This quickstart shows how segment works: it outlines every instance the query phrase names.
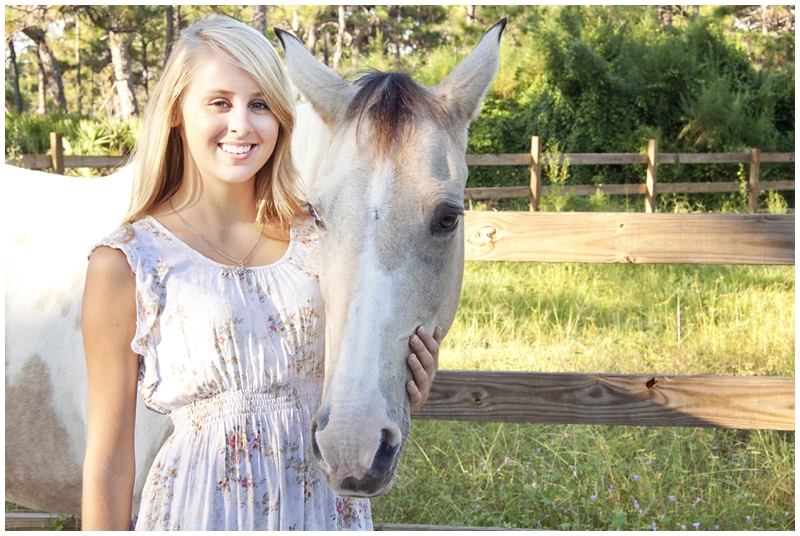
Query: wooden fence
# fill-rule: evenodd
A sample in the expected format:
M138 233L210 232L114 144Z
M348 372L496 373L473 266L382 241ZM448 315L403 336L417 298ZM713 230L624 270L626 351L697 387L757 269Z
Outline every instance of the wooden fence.
M795 430L795 380L791 377L724 377L652 374L604 374L464 371L439 370L427 403L413 415L414 419L530 423L697 427ZM763 215L601 213L467 212L465 216L466 261L520 261L593 263L795 265L795 215ZM45 527L56 517L45 514L6 514L6 529L22 530ZM516 165L527 163L518 155L472 155L467 162L473 165L498 165L500 160ZM453 530L465 528L378 524L376 530ZM644 155L602 155L605 163L612 159L641 163ZM793 154L763 158L754 152L756 161L793 161ZM659 155L655 162L684 160L690 155ZM64 529L79 527L78 518L62 518ZM598 155L586 155L580 163L599 163ZM506 196L531 195L531 186ZM114 167L119 161L103 160L103 167ZM73 162L66 156L63 165L71 168ZM741 154L724 161L743 161Z
M646 164L647 168L643 183L635 184L562 186L560 191L577 195L594 195L599 191L606 195L645 195L645 213L655 212L657 194L734 192L740 188L740 182L678 183L657 183L658 166L662 164L700 164L745 163L750 165L748 188L748 204L750 213L757 212L758 192L768 190L795 190L795 181L760 181L760 163L790 163L795 161L794 153L763 153L758 149L752 149L750 153L659 153L657 139L649 140L647 154L629 153L581 153L551 154L542 152L542 139L538 136L532 136L530 153L491 155L467 155L467 165L472 166L500 166L509 165L530 167L530 185L516 187L466 188L465 198L476 200L482 199L530 197L530 210L538 211L542 196L554 193L553 186L543 186L542 175L543 163L549 161L555 164L584 165L613 165Z
M542 139L538 136L532 136L530 153L508 154L471 154L466 157L468 166L530 166L530 182L529 186L472 188L465 189L465 198L474 200L529 197L531 211L538 211L542 196L554 194L554 186L543 186L542 171L543 163L549 161L556 164L583 165L612 165L647 164L647 169L643 184L586 185L566 186L560 188L562 192L574 195L593 195L600 191L606 195L645 195L645 213L655 212L657 194L717 193L738 191L740 182L672 183L657 183L658 166L662 164L702 164L745 163L750 165L748 187L748 207L751 214L757 212L759 191L772 190L795 190L795 180L773 181L760 181L760 163L794 163L795 153L763 153L757 148L748 153L659 153L657 139L649 140L647 153L576 153L556 154L542 153ZM56 173L63 174L66 168L114 168L122 164L125 158L117 156L64 156L62 134L50 132L51 151L49 155L24 155L16 159L7 159L6 163L20 166L30 169L53 169Z

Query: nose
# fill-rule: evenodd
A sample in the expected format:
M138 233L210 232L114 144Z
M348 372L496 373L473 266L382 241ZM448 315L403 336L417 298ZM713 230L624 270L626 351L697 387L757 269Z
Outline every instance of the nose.
M246 106L235 106L231 108L228 117L228 131L240 134L247 133L252 129L252 125L249 108Z
M313 419L311 427L313 455L326 477L331 488L338 493L351 496L370 497L381 495L389 491L393 482L394 474L403 443L403 435L399 426L392 421L384 411L376 411L363 415L361 419L337 419L328 412L327 408L323 408Z

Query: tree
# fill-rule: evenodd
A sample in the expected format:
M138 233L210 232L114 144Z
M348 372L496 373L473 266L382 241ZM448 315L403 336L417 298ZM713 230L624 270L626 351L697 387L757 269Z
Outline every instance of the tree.
M159 6L108 6L98 7L86 6L85 12L95 26L105 31L110 52L114 75L114 87L116 91L119 116L121 120L126 121L139 114L139 109L134 87L131 69L131 46L135 35L142 31L143 24L155 16Z
M6 44L9 49L9 57L10 75L14 93L14 108L17 114L22 113L23 109L23 103L20 89L18 68L16 59L16 55L12 35L6 35Z
M65 108L66 104L64 96L64 88L60 70L57 62L52 52L45 39L45 31L35 26L28 26L21 31L35 42L37 49L38 59L40 68L50 99L51 104L57 108ZM44 114L44 109L39 112Z

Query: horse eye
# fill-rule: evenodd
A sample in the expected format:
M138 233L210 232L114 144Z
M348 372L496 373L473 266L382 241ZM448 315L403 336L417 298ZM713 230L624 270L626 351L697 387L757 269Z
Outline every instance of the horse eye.
M319 218L313 206L309 205L308 206L309 212L311 216L314 220L314 222L317 227L324 228L324 226L322 222Z
M456 213L449 213L438 222L438 228L441 230L448 230L454 228L458 224L459 220L459 215Z

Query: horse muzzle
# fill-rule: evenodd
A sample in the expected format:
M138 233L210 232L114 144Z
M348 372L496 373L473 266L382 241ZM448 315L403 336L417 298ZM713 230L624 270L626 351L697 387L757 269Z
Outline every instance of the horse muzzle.
M312 451L316 463L323 473L330 488L340 495L358 497L375 497L387 493L392 487L395 473L405 441L405 437L399 426L383 411L362 412L359 418L345 419L330 415L330 406L324 406L313 418L311 426Z

